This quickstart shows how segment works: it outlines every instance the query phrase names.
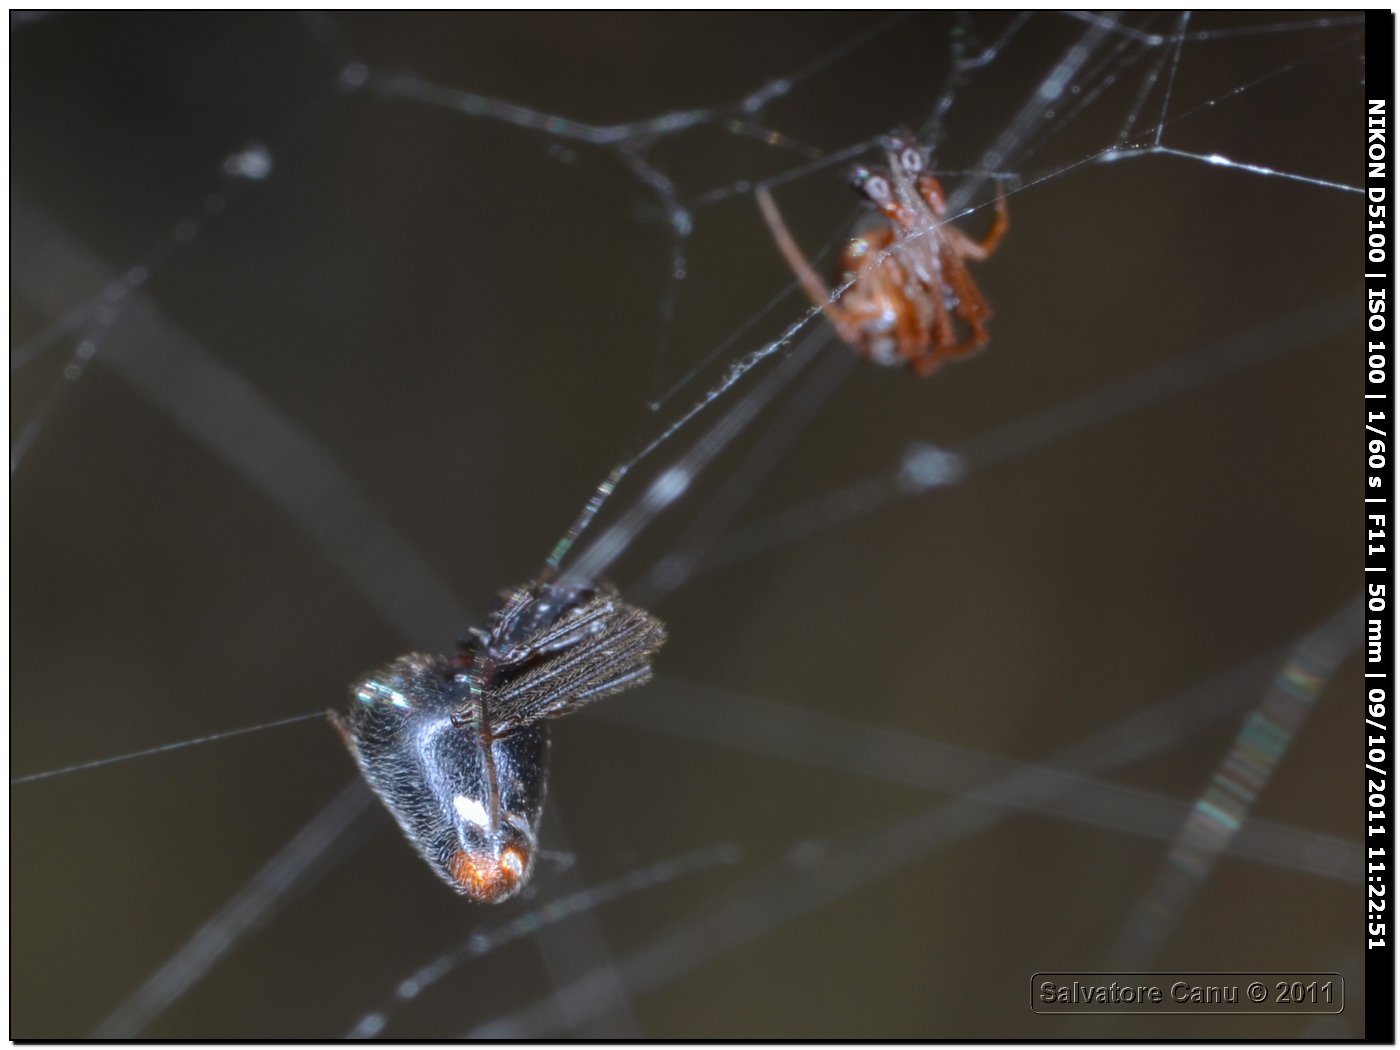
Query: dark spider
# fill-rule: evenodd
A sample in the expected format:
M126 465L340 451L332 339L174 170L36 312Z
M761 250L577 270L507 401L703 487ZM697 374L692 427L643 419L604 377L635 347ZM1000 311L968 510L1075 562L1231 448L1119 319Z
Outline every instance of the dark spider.
M454 656L404 655L352 686L355 702L346 716L330 715L363 774L417 850L438 876L473 901L496 903L508 899L524 887L532 874L546 790L547 720L567 715L602 697L646 682L651 676L649 658L666 640L664 625L646 612L622 602L611 585L571 586L543 580L505 594L483 629L473 629Z

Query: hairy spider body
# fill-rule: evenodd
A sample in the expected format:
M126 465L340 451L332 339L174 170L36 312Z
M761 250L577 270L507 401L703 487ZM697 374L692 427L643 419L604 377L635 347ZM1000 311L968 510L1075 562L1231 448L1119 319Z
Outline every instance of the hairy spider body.
M473 901L496 903L510 898L527 884L533 869L546 791L547 721L572 712L604 696L644 683L651 676L649 657L665 642L665 628L646 612L622 602L610 585L568 586L542 581L506 594L484 629L474 629L454 656L407 655L365 677L351 688L355 700L346 716L330 715L365 778L418 852L440 878Z
M779 248L809 297L824 310L842 339L871 361L885 366L906 365L917 375L928 376L946 361L963 357L989 342L986 324L993 312L969 274L966 262L988 259L1011 226L1004 194L998 194L994 224L979 242L944 221L947 208L941 185L929 171L927 150L902 133L885 140L889 169L855 168L852 185L877 209L884 220L866 228L848 242L840 259L842 284L850 285L837 300L802 254L765 186L756 191L759 205Z
M532 871L546 787L547 730L542 725L488 741L460 728L455 720L470 701L470 688L458 681L454 659L411 653L376 671L353 686L356 702L345 717L333 716L364 777L389 810L413 846L438 876L465 896L478 901L504 901L526 883Z

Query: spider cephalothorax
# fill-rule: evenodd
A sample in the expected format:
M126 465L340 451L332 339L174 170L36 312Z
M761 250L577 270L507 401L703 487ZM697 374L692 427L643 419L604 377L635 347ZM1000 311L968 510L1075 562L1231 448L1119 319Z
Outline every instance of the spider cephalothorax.
M905 132L884 140L888 168L857 167L852 174L852 186L878 210L883 219L849 240L841 256L841 281L849 286L837 300L798 248L766 188L756 190L759 203L780 250L809 296L826 312L841 338L870 360L883 365L905 364L919 376L931 374L945 361L961 357L983 346L989 338L985 325L993 312L968 273L966 260L982 261L992 254L1010 227L1005 195L998 193L995 222L979 242L944 221L947 208L941 185L929 170L929 152Z

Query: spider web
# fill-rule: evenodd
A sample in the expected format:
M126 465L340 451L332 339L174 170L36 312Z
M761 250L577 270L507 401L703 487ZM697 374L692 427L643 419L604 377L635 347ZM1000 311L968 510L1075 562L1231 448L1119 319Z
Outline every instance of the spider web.
M435 884L359 786L327 730L295 724L13 788L14 1035L285 1036L459 1034L973 1036L1359 1034L1358 848L1346 697L1360 688L1349 476L1335 466L1352 448L1354 259L1362 218L1349 132L1364 97L1359 18L1290 14L862 16L58 16L12 23L12 688L13 773L44 771L338 706L351 677L409 647L440 650L483 614L495 590L529 577L607 467L687 421L624 479L578 550L616 536L595 561L671 627L657 684L560 724L554 738L549 849L531 896L498 910L470 909ZM1012 233L975 277L997 311L987 351L925 383L852 362L797 292L753 205L752 186L768 181L796 237L825 273L854 215L841 173L899 124L925 133L963 228L983 229L998 179L1011 190ZM1201 1018L1118 1031L1023 1011L1030 974L1125 960L1157 970L1338 970L1349 978L1341 1019ZM1254 724L1289 702L1305 713L1228 834L1203 839L1187 815ZM1161 874L1183 851L1199 874L1184 884Z

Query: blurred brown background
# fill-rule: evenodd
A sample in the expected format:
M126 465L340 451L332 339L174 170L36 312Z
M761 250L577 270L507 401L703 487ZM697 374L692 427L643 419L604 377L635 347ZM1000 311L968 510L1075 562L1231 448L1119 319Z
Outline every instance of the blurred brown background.
M1020 177L1008 240L974 275L997 311L987 352L928 381L856 367L740 517L739 527L895 469L912 441L954 448L1192 353L1192 376L1235 339L1267 348L1298 314L1321 311L1334 334L1032 447L946 488L831 527L785 541L695 580L655 604L672 631L654 686L557 726L550 803L575 867L538 872L535 896L491 911L465 905L435 882L378 807L366 811L305 885L145 1029L149 1036L335 1036L392 999L399 981L438 955L559 895L689 851L732 842L744 858L605 905L467 964L391 1017L385 1035L452 1036L533 1004L605 957L628 958L770 878L794 893L853 844L957 797L859 773L841 752L807 763L618 722L624 710L693 702L697 685L1018 761L1034 762L1299 638L1358 591L1360 326L1329 305L1359 293L1362 208L1357 194L1162 156L1072 167L1115 142L1161 52L1116 32L1007 168ZM642 405L743 327L790 279L746 192L695 209L673 323L662 324L670 241L654 196L616 152L509 123L335 86L348 60L600 126L727 103L830 57L756 116L778 144L708 125L658 141L642 154L687 200L807 164L792 142L826 156L932 114L958 40L973 54L1002 37L1011 15L911 16L882 31L877 15L343 15L332 23L256 13L167 17L80 14L22 21L11 33L12 205L17 223L37 213L115 274L166 255L174 225L221 191L229 205L151 274L142 297L301 431L475 619L499 588L529 578L595 483L647 426ZM12 478L12 771L17 775L340 705L351 678L410 647L442 648L467 627L403 590L425 626L405 639L325 544L102 359L126 322L118 315ZM737 919L732 948L706 956L682 943L675 975L580 1029L584 1034L782 1037L1292 1036L1361 1034L1357 979L1342 1018L1042 1019L1026 1007L1035 970L1099 970L1162 863L1165 841L1021 812L768 929ZM351 778L352 766L329 729L316 721L12 788L12 1037L83 1036L102 1023ZM1359 182L1360 25L1267 31L1308 14L1197 15L1174 78L1164 143L1347 185ZM1355 884L1226 856L1151 968L1361 971L1361 895ZM1344 662L1256 806L1256 816L1325 836L1360 837L1359 659ZM935 165L971 169L1087 24L1037 14L955 93ZM1203 790L1239 726L1236 714L1104 779L1187 801ZM813 253L855 213L838 164L785 183L777 195L800 242ZM744 440L613 571L624 586L638 579L739 467ZM47 398L80 338L66 334L12 376L12 438ZM11 342L23 348L62 315L34 291L38 262L16 258ZM759 348L806 308L794 293L735 339L723 359ZM267 145L271 177L225 185L220 165L253 142ZM1249 707L1277 665L1265 667L1219 701ZM1124 28L1169 34L1177 18L1133 16ZM1138 127L1162 109L1159 80ZM363 564L393 561L371 543Z

